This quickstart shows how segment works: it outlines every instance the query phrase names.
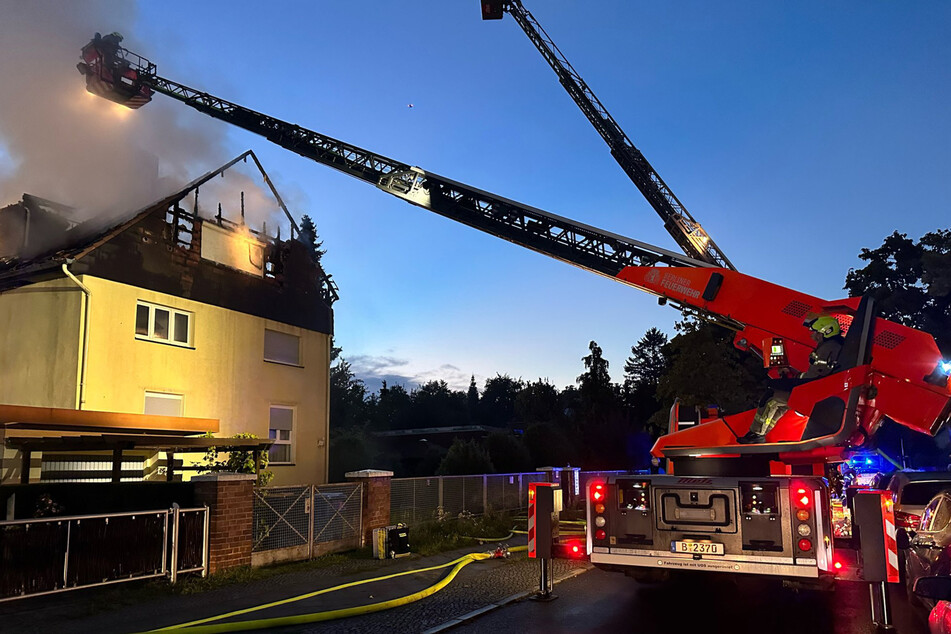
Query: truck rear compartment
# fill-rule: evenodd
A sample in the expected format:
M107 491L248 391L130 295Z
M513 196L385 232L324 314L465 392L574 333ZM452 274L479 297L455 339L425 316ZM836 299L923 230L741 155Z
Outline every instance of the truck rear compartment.
M820 478L772 477L746 478L737 477L613 476L604 481L600 502L588 497L589 542L592 562L600 565L699 570L814 578L830 571L832 552L827 484Z

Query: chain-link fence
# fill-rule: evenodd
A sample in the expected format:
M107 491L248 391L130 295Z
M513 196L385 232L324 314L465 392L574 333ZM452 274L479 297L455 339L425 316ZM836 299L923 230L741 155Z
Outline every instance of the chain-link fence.
M618 471L581 471L579 474L579 487L580 499L585 500L587 499L587 494L590 482L594 480L599 480L604 481L609 476L616 475L620 475L628 473L627 471L620 470Z
M516 511L526 507L528 483L546 481L546 473L532 473L494 474L463 476L441 476L392 479L391 484L391 522L412 525L434 520L438 512L454 516L462 514L480 515L492 511Z
M362 484L335 484L331 485L319 485L314 488L314 525L313 540L316 544L353 539L359 540L361 536Z
M253 551L264 551L308 545L310 540L310 527L312 486L292 486L259 488L254 489L253 512Z
M358 547L361 538L362 484L343 484L256 488L254 492L253 517L253 553L270 552L273 556L265 561L301 559L312 557L316 554L349 547ZM284 551L276 556L273 551Z
M527 507L528 485L533 482L547 482L550 474L543 472L476 475L468 476L441 476L392 479L391 484L390 504L391 508L390 523L418 524L433 520L439 512L455 516L461 514L480 515L490 511L524 511ZM610 475L623 474L627 471L581 471L579 475L579 500L584 500L588 483L594 479L603 479Z

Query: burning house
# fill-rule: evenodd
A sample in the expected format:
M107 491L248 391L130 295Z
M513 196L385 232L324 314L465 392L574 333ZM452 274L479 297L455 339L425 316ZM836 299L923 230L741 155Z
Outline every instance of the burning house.
M265 440L275 483L325 482L327 471L330 342L336 287L301 238L298 227L255 156L248 152L170 195L107 226L79 220L71 208L25 194L21 202L0 209L0 404L198 419L219 419L218 438L247 432ZM62 439L72 432L35 427L14 438L7 427L0 481L9 480L25 454L33 458L21 480L108 479L101 471L107 448L91 441L89 451L64 453ZM290 226L289 236L245 223L243 192L240 217L200 205L201 191L239 162L252 160ZM122 480L159 478L173 452L131 439L122 458ZM184 465L197 463L203 455L190 453Z

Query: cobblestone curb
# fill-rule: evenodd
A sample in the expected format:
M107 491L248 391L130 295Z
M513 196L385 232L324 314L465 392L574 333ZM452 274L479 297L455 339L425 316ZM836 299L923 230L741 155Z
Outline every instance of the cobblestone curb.
M500 600L445 622L432 628L426 630L421 634L434 634L446 631L452 628L477 618L504 606L524 599L534 594L536 591L534 589L513 594ZM590 564L584 567L571 569L565 574L554 579L552 583L555 585L563 581L577 576L594 568Z

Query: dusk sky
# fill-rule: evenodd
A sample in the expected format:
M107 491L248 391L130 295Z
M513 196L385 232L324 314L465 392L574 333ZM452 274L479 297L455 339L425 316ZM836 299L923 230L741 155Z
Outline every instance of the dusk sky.
M667 2L524 0L527 6L661 176L741 271L828 299L842 297L845 276L863 247L876 247L895 229L917 239L926 232L951 226L951 2ZM0 17L16 15L24 43L12 60L0 61L0 80L30 71L39 104L50 89L83 99L83 82L74 68L81 47L96 30L125 34L124 45L156 62L162 76L485 190L674 251L674 241L513 19L483 23L476 0L309 2L74 2L64 18L62 3L0 0ZM335 306L336 341L353 367L374 389L382 376L408 386L437 378L463 390L473 373L479 385L498 372L528 380L547 378L559 388L575 383L590 339L602 345L614 380L620 382L630 347L653 325L669 333L679 314L638 291L449 221L160 96L140 111L119 116L106 101L90 106L81 125L116 127L120 139L136 139L171 118L188 139L210 139L193 155L186 145L152 146L164 175L194 177L250 147L257 153L296 216L311 214L327 251L323 264L339 285L341 298ZM0 186L7 199L26 165L13 134L47 128L56 111L25 112L22 103L0 111ZM30 63L30 50L67 50L55 71ZM54 138L49 151L81 163L82 150L59 146Z

